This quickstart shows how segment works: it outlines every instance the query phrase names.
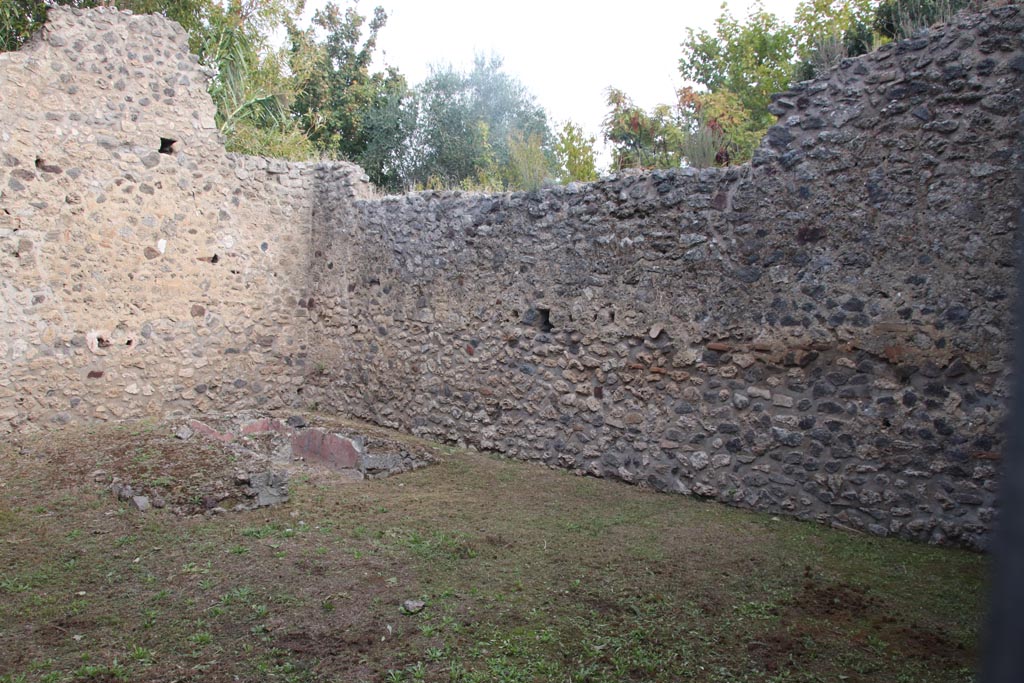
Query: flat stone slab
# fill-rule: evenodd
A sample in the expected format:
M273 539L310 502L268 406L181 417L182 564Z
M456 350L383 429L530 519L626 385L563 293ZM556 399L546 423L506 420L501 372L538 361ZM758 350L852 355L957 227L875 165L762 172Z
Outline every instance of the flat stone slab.
M286 468L291 464L297 462L329 468L339 475L342 483L381 478L414 470L434 462L433 457L423 453L415 454L403 445L388 439L374 439L374 451L368 451L364 438L359 435L348 435L326 428L309 426L302 416L294 415L285 419L271 416L253 417L218 418L212 423L190 418L177 432L178 438L189 438L193 435L223 443L231 448L252 449L251 453L264 455ZM277 493L271 493L266 500L277 498Z
M361 461L361 450L356 442L350 439L318 429L307 429L292 436L290 442L293 456L309 462L324 464L335 469L350 469L359 468Z

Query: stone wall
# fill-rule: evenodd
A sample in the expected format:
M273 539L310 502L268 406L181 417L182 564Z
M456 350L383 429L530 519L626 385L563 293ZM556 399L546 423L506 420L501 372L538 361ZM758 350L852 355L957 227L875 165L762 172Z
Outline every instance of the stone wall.
M361 170L348 164L296 164L227 155L216 132L205 73L189 54L181 29L161 19L107 11L51 10L51 22L28 48L0 59L0 430L45 428L70 421L309 405L546 464L873 532L984 548L993 521L1009 368L1010 318L1019 191L1023 17L1013 6L973 15L841 65L825 77L778 96L772 107L780 118L749 165L727 169L654 171L526 194L480 195L439 191L374 199Z
M317 399L326 407L422 434L606 477L884 534L983 547L994 514L997 463L1006 396L1016 216L1019 205L1022 15L1009 6L842 63L828 76L777 96L772 109L781 117L749 166L725 169L660 171L541 191L491 196L437 192L329 205L318 217L315 342Z
M41 427L71 421L279 406L299 402L308 352L309 233L313 188L331 183L339 197L353 193L363 172L350 165L324 167L228 156L216 131L207 75L188 51L185 33L175 24L154 16L135 16L110 10L52 10L46 28L23 51L0 56L0 431Z

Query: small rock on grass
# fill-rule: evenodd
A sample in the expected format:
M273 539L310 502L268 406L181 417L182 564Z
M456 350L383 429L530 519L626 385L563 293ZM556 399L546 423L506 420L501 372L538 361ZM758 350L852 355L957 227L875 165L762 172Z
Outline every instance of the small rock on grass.
M182 425L175 433L175 437L181 440L186 441L191 438L194 434L193 430L187 425Z
M119 500L126 501L133 497L134 493L131 485L123 483L115 480L109 487L110 490Z
M144 512L150 509L151 507L150 499L146 496L137 495L132 497L132 503L140 512Z
M406 614L412 615L422 612L425 607L425 602L420 600L411 600L405 600L402 604L402 611Z
M286 418L286 424L291 427L296 428L303 428L307 426L306 420L302 416L294 415Z

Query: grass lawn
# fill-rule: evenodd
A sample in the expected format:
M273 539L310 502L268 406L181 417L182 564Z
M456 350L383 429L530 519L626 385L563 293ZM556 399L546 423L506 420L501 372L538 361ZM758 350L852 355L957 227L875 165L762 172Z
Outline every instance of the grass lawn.
M142 423L71 428L56 434L6 439L0 446L0 681L447 681L966 682L974 679L989 560L981 555L844 532L451 448L433 446L442 463L392 478L348 484L329 471L309 469L292 474L290 502L256 511L210 515L176 515L168 508L141 513L106 490L106 476L116 475L166 493L168 501L188 499L232 476L235 455L218 443L175 440L170 424ZM414 615L402 610L405 600L421 600L426 606ZM383 430L360 426L371 438Z

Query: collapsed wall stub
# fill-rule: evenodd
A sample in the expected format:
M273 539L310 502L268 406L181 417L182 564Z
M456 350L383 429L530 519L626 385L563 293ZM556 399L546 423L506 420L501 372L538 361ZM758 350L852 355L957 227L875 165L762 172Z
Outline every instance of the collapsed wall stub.
M593 474L884 534L984 547L993 521L1007 384L1020 142L1021 14L1013 6L959 19L858 59L776 98L772 110L781 117L749 165L726 169L654 171L528 194L480 195L430 192L372 200L360 170L345 164L294 164L226 156L215 133L203 73L188 57L181 31L163 20L111 12L54 12L51 24L26 52L0 56L4 165L0 170L4 328L0 346L0 415L11 430L75 420L314 403L383 424ZM9 106L27 97L44 105L38 114Z

